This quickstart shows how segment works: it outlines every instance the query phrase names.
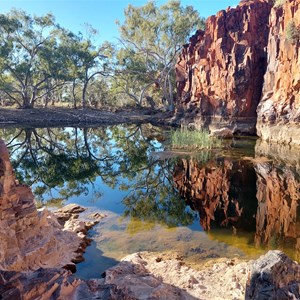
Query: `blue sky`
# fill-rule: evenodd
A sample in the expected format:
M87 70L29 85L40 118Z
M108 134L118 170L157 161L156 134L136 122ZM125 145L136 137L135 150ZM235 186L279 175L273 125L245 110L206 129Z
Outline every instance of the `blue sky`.
M145 0L0 0L0 13L7 13L12 8L22 9L30 14L43 15L51 11L55 17L57 22L62 26L68 28L76 33L83 30L82 24L86 23L90 24L99 31L99 38L101 41L105 40L114 41L114 37L118 36L118 30L115 21L117 19L122 21L124 8L125 9L129 3L135 6L141 6L148 2ZM229 6L234 6L240 1L236 0L181 0L182 5L192 5L203 17L207 17L222 9L225 9ZM159 0L155 2L159 5L166 3L167 1Z

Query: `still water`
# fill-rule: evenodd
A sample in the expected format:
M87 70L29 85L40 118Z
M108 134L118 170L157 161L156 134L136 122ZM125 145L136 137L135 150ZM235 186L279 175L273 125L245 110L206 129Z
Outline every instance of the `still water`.
M237 139L226 142L224 149L214 152L178 153L169 151L169 131L164 129L145 124L141 125L115 126L94 128L0 129L1 138L5 140L10 152L12 162L18 180L31 186L38 205L58 206L70 203L76 203L106 212L107 216L90 233L95 241L87 249L84 262L77 265L77 275L82 278L98 277L109 267L114 265L125 255L139 251L177 251L191 263L198 263L210 258L229 257L254 258L270 249L281 249L293 258L299 261L300 247L299 201L300 191L300 155L293 149L269 145L253 139Z

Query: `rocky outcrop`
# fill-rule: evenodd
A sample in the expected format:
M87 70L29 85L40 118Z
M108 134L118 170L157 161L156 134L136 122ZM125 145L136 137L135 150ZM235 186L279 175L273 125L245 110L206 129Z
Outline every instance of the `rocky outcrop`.
M296 144L300 145L300 127L299 123L300 119L300 32L300 2L296 0L285 1L280 5L274 7L271 12L270 19L270 31L267 49L268 53L267 70L264 78L263 95L257 110L258 114L257 129L257 134L266 140L279 142L289 144ZM289 32L292 26L294 26L297 35L293 38Z
M273 1L263 0L242 1L236 8L219 11L216 16L212 16L207 19L205 32L200 30L190 39L190 43L184 47L176 65L177 86L179 99L176 105L178 112L184 111L186 122L192 122L195 127L207 126L212 130L228 127L234 133L255 133L256 109L261 97L262 84L267 62L266 48L268 40L268 25L269 15ZM191 111L192 120L188 120Z
M252 299L300 299L300 265L293 261L280 251L269 251L267 254L261 257L256 261L251 264L250 280L247 284L245 299L249 300Z
M275 6L273 0L251 0L241 2L236 8L224 10L207 19L206 31L199 30L190 40L190 44L184 46L176 66L177 85L178 93L177 112L183 119L182 123L196 127L208 127L213 133L225 128L232 133L255 133L263 139L282 143L300 145L300 72L300 4L298 0L276 1Z
M54 299L72 299L75 290L81 285L81 281L70 274L72 272L61 269L40 269L33 272L22 273L11 271L0 271L0 298L4 300L28 300L39 299L43 300Z
M28 273L18 273L10 271L0 271L0 296L2 300L19 299L29 300L40 299L44 300L53 299L108 299L125 299L129 300L146 299L176 299L181 300L210 299L299 299L300 281L300 267L280 251L270 251L256 261L244 262L234 259L210 262L205 265L199 270L194 269L187 265L181 257L167 253L158 254L145 252L137 253L127 256L116 266L107 270L104 274L104 278L85 281L78 279L68 271L55 269L41 269Z
M95 220L88 224L78 219L78 214L76 214L76 205L71 207L65 208L64 212L69 214L69 220L62 225L58 221L56 216L51 212L45 209L38 211L35 206L33 194L28 186L20 184L16 181L7 149L3 141L0 141L0 239L1 243L0 252L0 269L8 271L21 271L36 270L40 268L62 267L67 266L68 268L75 269L74 262L78 262L83 260L82 254L89 241L86 238L86 233L88 229L95 224Z
M182 257L163 253L158 254L152 253L143 252L130 255L124 258L120 264L107 270L105 280L106 284L116 284L118 288L121 288L136 299L172 299L185 300L208 299L243 299L249 267L247 263L227 259L220 262L211 263L200 270L196 270L186 265ZM222 272L222 276L218 275Z
M255 185L256 179L253 167L248 161L240 161L227 158L220 158L215 161L210 161L203 166L193 159L189 160L183 159L176 164L173 176L174 184L180 195L183 196L187 203L194 210L199 212L201 226L205 230L211 229L211 226L219 227L224 226L241 227L254 230L255 226L255 219L252 217L255 212L255 205L248 199L255 199Z
M130 300L147 299L157 300L162 299L186 300L207 299L243 299L249 267L246 262L239 263L234 260L227 260L211 265L203 270L197 271L185 265L181 258L174 255L167 257L163 254L158 255L154 253L141 252L127 256L116 266L106 271L103 279L95 279L84 281L76 278L67 271L52 269L45 270L41 269L29 274L0 271L0 296L2 300L19 299L27 300L40 299L46 300L51 299L101 299L105 300L118 299ZM220 271L224 276L220 278Z

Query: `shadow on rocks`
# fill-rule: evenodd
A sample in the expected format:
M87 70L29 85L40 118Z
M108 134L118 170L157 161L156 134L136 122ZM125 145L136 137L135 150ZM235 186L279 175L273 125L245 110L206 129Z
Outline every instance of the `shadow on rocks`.
M265 255L261 257L253 263L251 271L251 276L246 288L245 299L250 300L285 299L300 299L300 266L280 251L270 251Z

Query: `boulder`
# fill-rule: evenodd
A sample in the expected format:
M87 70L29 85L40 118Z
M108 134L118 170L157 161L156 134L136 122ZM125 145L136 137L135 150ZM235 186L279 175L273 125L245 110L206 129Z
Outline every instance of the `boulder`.
M300 299L300 266L289 258L282 252L273 250L268 252L267 254L254 261L251 267L250 279L247 285L246 290L245 299L267 300L268 299Z

